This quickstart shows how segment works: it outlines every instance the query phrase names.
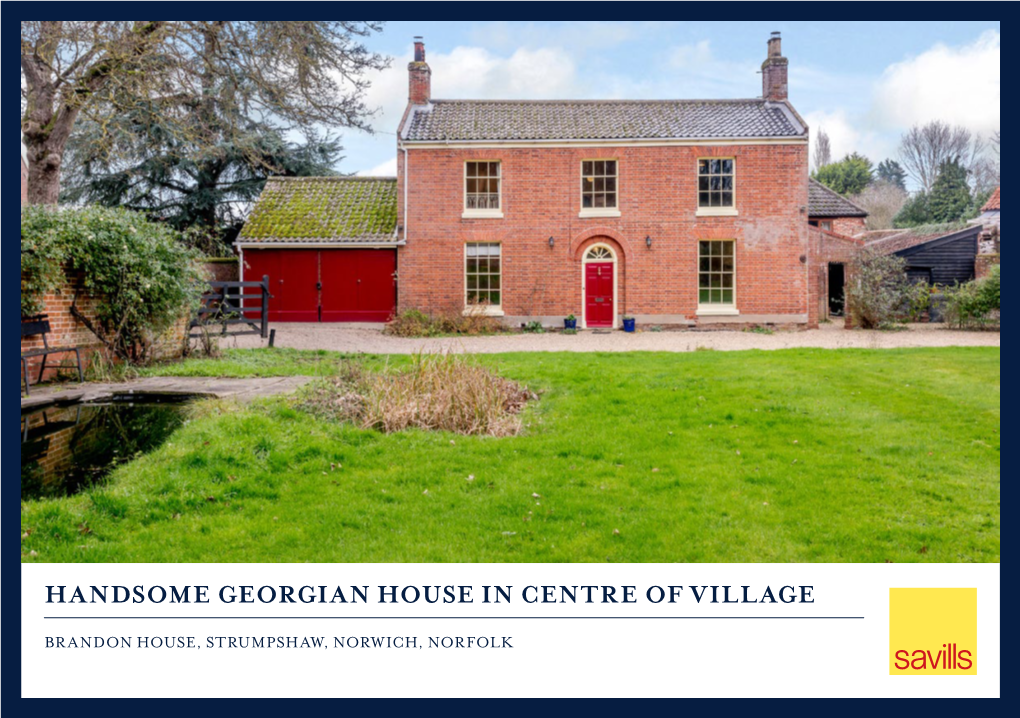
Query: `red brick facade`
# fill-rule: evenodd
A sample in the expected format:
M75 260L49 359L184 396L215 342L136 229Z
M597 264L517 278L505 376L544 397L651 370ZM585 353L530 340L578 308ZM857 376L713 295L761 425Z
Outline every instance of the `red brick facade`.
M465 305L465 244L473 242L501 243L503 262L503 312L511 323L535 319L553 323L572 313L581 316L582 260L587 247L600 242L617 252L619 314L635 315L641 323L771 323L816 325L816 307L809 302L809 265L811 256L806 218L808 159L807 144L569 148L409 149L410 181L407 191L408 217L401 202L399 224L407 228L408 243L399 252L398 306L433 311L463 310ZM737 317L698 317L698 262L699 240L735 240ZM737 217L697 217L697 162L706 157L733 157L736 164ZM619 170L619 218L580 218L580 172L583 159L617 159ZM463 219L465 162L471 160L500 161L502 176L502 219ZM399 197L403 197L406 174L403 153L398 162Z
M499 243L502 263L500 316L510 325L533 321L562 326L562 318L575 314L584 328L583 277L585 252L596 243L611 248L616 260L615 327L623 316L634 316L641 325L773 324L817 326L818 310L815 253L808 238L808 143L806 131L797 136L754 135L754 139L706 141L513 141L511 137L471 142L398 142L398 225L405 244L398 251L398 309L420 309L429 312L466 312L465 254L468 243ZM735 308L699 306L699 245L706 240L733 241L735 253ZM497 218L465 217L465 163L500 162L500 207ZM581 190L583 161L616 160L619 198L615 209L597 217L583 217ZM699 159L734 159L735 212L699 212ZM413 108L430 105L430 76L422 43L418 40L409 70L409 104L399 135L404 138ZM778 35L770 40L763 81L766 99L786 107L787 67Z
M821 218L811 217L809 221L811 225L824 231L833 233L847 237L855 237L867 231L866 219L861 217L835 217Z

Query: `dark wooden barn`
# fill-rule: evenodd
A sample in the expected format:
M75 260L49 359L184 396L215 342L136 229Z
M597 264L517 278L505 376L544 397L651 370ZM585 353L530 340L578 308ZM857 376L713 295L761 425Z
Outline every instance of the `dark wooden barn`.
M893 253L906 261L908 274L913 281L925 281L930 284L949 286L969 282L975 278L975 260L978 253L978 239L982 229L978 224L960 231L923 242Z

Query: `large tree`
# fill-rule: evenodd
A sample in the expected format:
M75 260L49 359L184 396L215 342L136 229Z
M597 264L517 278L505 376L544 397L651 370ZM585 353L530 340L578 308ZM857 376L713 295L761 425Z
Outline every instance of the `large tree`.
M914 125L901 139L899 153L901 161L908 174L925 193L930 193L945 163L956 160L967 170L973 170L982 159L985 151L985 146L981 139L962 126L953 126L940 121L933 121L925 125Z
M223 124L222 117L244 116L284 133L313 134L316 128L366 128L370 110L364 104L367 71L386 67L387 59L366 49L361 40L381 30L381 22L365 21L22 21L23 131L30 162L29 202L51 204L58 202L60 175L68 142L82 119L94 123L96 147L111 153L111 163L128 143L118 125L128 115L132 122L150 122L175 141L209 149L242 139L251 126ZM247 159L257 162L259 152L253 149Z
M960 221L966 214L972 203L972 197L968 181L968 170L955 158L944 163L930 194L928 206L931 218L934 222L945 223Z
M259 197L268 176L325 176L337 174L335 168L341 159L342 148L337 140L313 138L302 144L287 141L272 127L258 127L239 141L223 142L209 148L175 141L170 135L151 125L133 123L126 118L118 123L118 131L131 138L134 151L130 158L123 151L114 158L97 146L94 134L101 131L94 123L84 123L68 145L61 197L61 202L121 207L142 212L179 230L198 248L207 253L222 254L240 231L248 207Z
M906 173L899 163L891 159L887 159L880 163L876 170L876 176L879 181L896 187L906 193Z
M838 162L828 164L815 172L814 178L836 192L847 196L860 194L872 183L873 179L872 163L869 159L857 153L853 153Z

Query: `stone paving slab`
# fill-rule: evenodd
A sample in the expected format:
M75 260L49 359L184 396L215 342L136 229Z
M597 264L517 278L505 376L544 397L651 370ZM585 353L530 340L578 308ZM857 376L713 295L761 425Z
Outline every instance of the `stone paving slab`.
M21 410L36 408L57 403L98 402L134 395L157 396L197 396L209 398L228 398L245 401L291 393L313 380L309 377L255 378L243 379L209 378L169 378L149 378L124 383L106 384L65 385L34 388L31 397L21 399Z

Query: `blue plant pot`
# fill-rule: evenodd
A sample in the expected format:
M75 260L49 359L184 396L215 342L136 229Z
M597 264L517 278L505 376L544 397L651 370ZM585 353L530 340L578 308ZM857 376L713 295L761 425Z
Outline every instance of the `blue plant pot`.
M577 330L577 319L572 320L566 319L564 320L565 330Z
M636 319L623 319L623 326L625 333L632 333L636 332Z

